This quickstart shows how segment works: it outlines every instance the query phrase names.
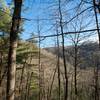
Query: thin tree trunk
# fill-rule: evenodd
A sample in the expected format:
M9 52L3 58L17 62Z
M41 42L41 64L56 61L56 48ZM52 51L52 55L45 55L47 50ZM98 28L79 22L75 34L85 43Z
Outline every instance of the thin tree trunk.
M57 61L58 73L58 89L59 87L58 94L58 100L60 100L60 90L61 92L60 88L61 90L60 77L60 65L59 52L59 42L58 31L58 27L56 28L57 36L57 54L58 52L57 57Z
M26 58L22 68L21 76L19 88L19 93L21 93L22 89L22 84L24 73L25 68L26 64L26 60L27 60Z
M25 91L25 100L29 100L27 99L28 95L28 90L29 80L29 76L30 76L28 71L27 76L27 78Z
M96 3L95 5L96 1L97 0L93 0L93 4L94 8L95 18L97 31L99 42L99 51L100 49L100 36L99 25L98 18L96 10ZM96 74L95 79L95 100L99 100L99 97L98 86L99 88L98 83L98 66L97 64L96 69L95 76Z
M42 100L42 96L41 83L41 57L40 53L41 55L40 46L41 46L40 43L41 43L40 38L40 27L39 23L40 25L39 19L38 17L37 22L37 30L39 38L38 41L39 50L38 48L39 52L38 50L38 55L39 59L38 57L39 61L38 59L39 69L39 100Z
M70 100L73 100L73 76L72 74L71 84L70 95Z
M30 100L30 88L32 79L33 73L33 71L30 76L30 78L28 88L28 93L27 91L28 97L27 96L28 100Z
M99 24L97 15L96 8L96 3L95 5L96 1L97 0L93 0L93 3L95 16L96 25L97 31L99 42L99 50L100 48L100 37Z
M10 33L10 44L8 58L8 63L7 78L7 89L6 94L7 92L6 96L6 100L14 100L15 90L15 80L16 66L16 55L17 41L18 34L19 28L21 17L21 12L22 0L14 0L14 5L15 5L12 21L12 25Z
M75 70L74 68L75 71L74 78L74 86L75 92L75 96L77 96L77 44L75 44L75 57L74 61L75 59L74 66Z
M64 40L64 36L63 27L62 23L63 25L62 21L63 19L62 18L61 5L61 0L59 0L59 7L60 21L60 26L62 37L62 46L63 60L64 65L65 77L65 87L64 88L65 90L64 94L65 92L64 99L65 100L69 99L68 98L68 82L67 69L66 62L65 53Z

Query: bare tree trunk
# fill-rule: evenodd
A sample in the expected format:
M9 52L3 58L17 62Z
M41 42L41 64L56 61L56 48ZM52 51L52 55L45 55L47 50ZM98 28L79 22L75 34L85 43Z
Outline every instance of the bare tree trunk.
M38 55L39 59L38 57L39 61L38 60L39 67L39 100L42 100L42 95L41 82L41 54L40 56L41 53L40 48L41 44L39 43L41 43L40 38L40 21L38 17L37 22L37 30L39 38L38 41L39 50L38 48L39 52L38 50Z
M30 100L30 88L32 79L33 73L33 71L30 76L29 85L28 86L28 90L27 94L29 95L27 95L28 97L27 96L28 99L29 100Z
M100 36L99 25L98 18L96 10L96 0L93 0L94 11L95 15L96 26L98 35L99 41L99 50L100 48Z
M99 52L100 50L100 36L99 25L98 18L96 10L96 0L93 0L94 11L95 15L96 26L98 35L99 43ZM99 96L98 87L99 89L98 82L98 65L96 66L95 77L95 100L99 100ZM98 2L99 2L99 1L98 0Z
M75 94L77 97L77 44L75 44L75 57L74 61L75 59L74 66L75 70L74 68L75 71L74 78L74 84Z
M73 93L72 95L73 91L73 76L72 74L71 84L70 95L70 100L73 100Z
M60 22L60 26L62 37L62 45L63 59L64 66L65 74L65 90L64 94L65 92L64 99L65 100L67 100L68 96L68 82L67 69L66 62L65 53L64 40L64 36L63 27L62 23L63 25L62 19L63 21L62 17L61 6L61 0L59 0L59 8Z
M21 76L19 88L19 93L21 93L22 89L22 84L24 73L25 68L26 64L26 58L22 68Z
M61 89L60 76L60 65L59 52L59 42L58 31L58 27L56 28L57 36L57 54L58 52L57 57L57 61L58 73L58 89L59 87L58 93L58 97L59 95L58 100L60 100L60 90L61 92L60 88Z
M10 33L10 44L8 58L8 63L7 78L7 91L5 92L7 92L6 96L6 100L14 100L15 90L15 80L16 66L16 55L17 41L18 34L19 28L21 17L21 12L22 0L14 0L14 5L15 5L12 21L12 25Z
M25 100L29 100L27 99L28 95L28 90L29 78L30 74L29 76L29 71L27 74L27 78L25 91Z

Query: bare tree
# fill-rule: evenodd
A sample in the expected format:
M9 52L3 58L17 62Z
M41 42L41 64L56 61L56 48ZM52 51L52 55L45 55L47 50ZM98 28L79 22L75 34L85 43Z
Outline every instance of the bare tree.
M95 15L95 19L97 31L99 42L99 51L100 49L100 36L99 23L97 14L96 9L98 7L100 3L100 1L97 2L98 4L98 5L96 4L96 0L93 0L94 11ZM99 95L98 88L99 90L98 81L99 83L98 78L98 68L99 64L97 62L95 72L95 100L99 100ZM100 11L100 8L97 9ZM97 59L96 58L96 60L97 60Z
M60 30L62 35L62 47L63 57L63 61L65 74L65 89L64 87L65 91L64 94L65 92L64 99L65 100L67 100L68 96L68 82L67 69L66 63L65 52L64 39L63 25L63 19L61 7L61 0L59 0L59 16L60 20L59 18L60 23L59 21L60 26Z

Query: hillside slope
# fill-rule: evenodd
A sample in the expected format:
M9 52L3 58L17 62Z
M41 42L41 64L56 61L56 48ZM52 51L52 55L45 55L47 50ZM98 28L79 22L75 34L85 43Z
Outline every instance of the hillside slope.
M83 68L94 67L92 66L93 64L93 57L92 59L93 54L98 52L99 51L98 48L98 43L94 42L96 43L89 41L91 42L86 42L81 45L78 46L78 55L79 59L83 59L79 62L81 62L79 66L79 67L85 69ZM72 56L74 56L74 46L67 46L69 47L65 47L65 51L66 59L69 63L73 65L73 60L74 60ZM57 48L55 47L48 47L50 48L46 47L48 48L43 48L49 52L53 53L53 54L57 55ZM62 59L62 47L60 47L60 56Z
M20 41L18 45L17 52L17 64L16 81L16 100L19 98L21 98L21 100L24 100L25 95L26 97L27 92L29 92L31 100L38 100L39 96L39 92L41 89L43 96L43 100L47 100L48 94L50 97L50 92L51 94L51 98L54 100L58 100L58 79L57 60L57 56L56 54L44 49L40 49L40 65L39 62L39 53L38 48L35 44L28 42L24 41ZM88 100L88 96L94 91L93 85L94 87L94 70L93 68L89 68L85 70L83 69L78 68L77 71L77 82L78 92L81 97L85 99L82 100ZM66 64L67 65L68 79L69 83L68 85L69 95L69 99L72 94L73 96L74 91L74 68L72 65L68 60ZM61 98L63 98L64 91L64 87L65 79L63 61L62 56L60 59L60 71L61 77L60 75L61 81ZM3 92L5 95L6 87L6 77L2 84L3 88ZM28 95L27 98L29 98ZM53 47L52 49L54 49ZM84 93L85 91L85 95ZM86 95L87 94L89 95Z

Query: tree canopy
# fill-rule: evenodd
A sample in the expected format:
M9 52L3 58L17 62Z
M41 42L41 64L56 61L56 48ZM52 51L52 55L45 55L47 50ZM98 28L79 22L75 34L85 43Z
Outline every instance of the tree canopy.
M11 14L10 9L7 5L5 1L6 0L0 0L0 9L1 7L0 12L0 31L3 32L8 33L10 29L11 23L11 16L10 12Z

